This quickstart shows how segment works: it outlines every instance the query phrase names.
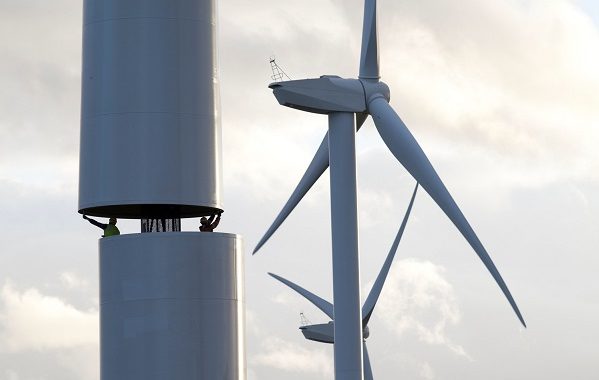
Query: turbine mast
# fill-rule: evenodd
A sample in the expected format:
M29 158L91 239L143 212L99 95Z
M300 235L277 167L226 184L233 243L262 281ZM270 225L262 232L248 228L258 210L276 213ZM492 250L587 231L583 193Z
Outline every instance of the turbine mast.
M362 321L360 299L360 279L357 204L357 188L354 114L345 112L329 113L329 134L331 205L334 316L334 342L335 378L347 380L363 380Z

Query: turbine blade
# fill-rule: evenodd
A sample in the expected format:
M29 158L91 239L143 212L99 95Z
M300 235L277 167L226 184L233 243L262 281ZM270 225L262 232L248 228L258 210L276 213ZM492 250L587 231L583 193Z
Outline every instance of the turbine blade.
M364 376L364 380L373 380L372 368L371 367L369 356L367 348L366 343L367 342L363 341L363 356Z
M394 241L383 265L367 298L362 308L363 322L363 327L366 327L368 323L383 287L391 265L404 231L411 212L419 185L417 183L414 190L406 212Z
M328 131L323 140L320 146L306 171L290 197L282 209L277 216L275 220L253 250L253 255L260 249L277 230L316 182L329 166ZM369 114L361 113L356 113L356 119L357 131L362 126Z
M290 197L270 227L254 249L253 254L255 254L268 240L281 225L303 198L306 194L329 166L328 132L324 138L309 166L298 184Z
M334 321L334 309L333 305L329 302L314 294L300 286L282 277L275 274L269 272L268 274L272 277L294 290L309 301L318 308L322 311L330 318Z
M361 79L367 79L376 80L380 79L379 66L378 38L377 25L377 7L376 0L365 0L364 7L364 13L362 37L361 53L359 77Z
M525 322L508 288L486 250L441 180L425 154L413 136L391 106L381 97L377 97L370 102L368 109L383 140L388 147L398 160L406 169L420 184L454 224L475 251L502 290L520 321L526 327Z

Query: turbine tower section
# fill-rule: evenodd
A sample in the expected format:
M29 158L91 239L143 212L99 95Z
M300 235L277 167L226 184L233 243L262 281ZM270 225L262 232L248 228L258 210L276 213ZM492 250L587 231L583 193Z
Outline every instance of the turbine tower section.
M103 238L99 241L101 380L215 379L242 380L246 378L244 323L243 260L241 237L235 234L193 231L181 232L181 219L214 215L223 211L221 176L221 140L216 52L216 8L214 0L84 0L79 214L140 220L140 232Z

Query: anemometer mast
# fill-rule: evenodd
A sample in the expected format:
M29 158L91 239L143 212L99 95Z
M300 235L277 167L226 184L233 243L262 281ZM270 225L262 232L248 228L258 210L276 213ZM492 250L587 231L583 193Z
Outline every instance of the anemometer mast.
M239 235L225 233L181 232L181 219L212 215L223 210L221 176L221 134L219 118L215 28L217 22L215 0L84 0L79 212L88 215L141 220L141 232L104 238L99 241L101 352L101 380L225 379L244 380L245 374L242 244Z
M276 62L276 58L272 55L269 60L271 67L272 73L271 78L273 82L280 82L286 80L290 80L290 78Z

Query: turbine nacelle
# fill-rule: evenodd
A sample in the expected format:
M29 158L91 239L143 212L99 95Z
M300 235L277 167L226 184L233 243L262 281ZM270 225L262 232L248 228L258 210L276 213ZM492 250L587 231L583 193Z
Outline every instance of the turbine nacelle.
M367 103L376 97L382 97L389 101L389 88L385 83L377 81L341 78L337 76L324 75L319 78L287 81L271 83L269 86L280 105L312 113L327 114L334 112L344 112L363 113L367 112Z
M334 344L334 321L330 321L327 323L310 325L302 326L299 328L306 339L322 343ZM369 337L369 327L365 326L363 329L363 338L366 339Z
M331 321L327 323L302 326L301 325L300 329L305 338L308 340L324 343L333 344L334 342L334 323L335 322Z

